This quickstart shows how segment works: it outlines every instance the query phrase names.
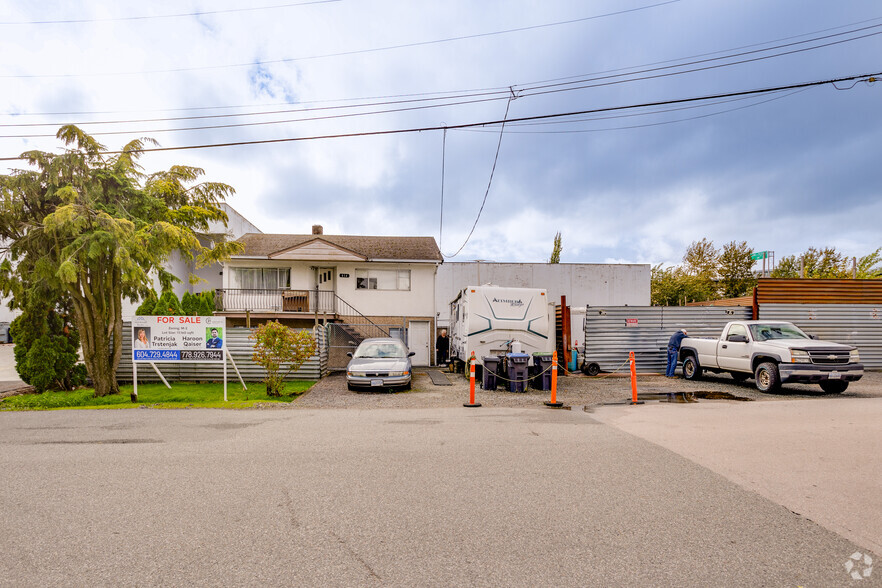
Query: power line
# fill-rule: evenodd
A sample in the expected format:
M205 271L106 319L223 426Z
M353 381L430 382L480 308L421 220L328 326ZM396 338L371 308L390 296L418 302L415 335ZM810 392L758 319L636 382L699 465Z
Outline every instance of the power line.
M620 106L616 106L558 113L534 115L505 120L492 120L451 125L409 128L297 137L216 143L170 147L150 147L139 150L140 153L175 151L293 142L401 134L408 133L463 129L540 120L545 120L606 112L610 112L675 104L685 104L731 97L755 95L827 85L855 80L875 82L882 72L875 72L832 79L741 91ZM1 157L0 161L13 161L27 159L25 155L13 157ZM122 154L123 150L101 151L100 155L113 155Z
M551 27L567 25L640 11L680 2L682 0L667 0L659 3L597 15L567 20L489 32L458 36L439 39L380 47L298 57L243 63L154 70L147 70L135 72L108 72L73 74L22 74L0 75L0 79L68 78L89 77L105 77L167 73L176 73L260 66L275 64L296 62L387 51L406 48L410 48L507 34Z
M808 90L807 88L792 91L783 95L741 106L710 113L672 120L651 123L592 129L539 130L525 130L519 131L509 129L508 134L575 134L603 132L644 128L674 124L707 118L750 108L786 98ZM674 109L670 109L630 115L592 118L588 119L578 119L570 121L553 121L522 123L510 126L522 127L527 126L561 124L570 124L578 122L588 122L633 116L651 115L678 110L684 110L703 107L707 105L701 105ZM481 132L486 133L495 131L480 129L460 129L464 132ZM744 100L753 96L733 99L729 101ZM719 104L727 101L722 101L713 104Z
M29 21L12 21L0 22L0 26L33 25L76 24L151 20L203 16L207 15L249 12L287 8L318 4L335 3L343 0L312 0L301 2L259 7L240 8L159 15L146 15L123 17L115 17L91 19L73 19Z
M301 112L308 112L430 102L463 98L476 98L455 102L332 115L281 120L170 128L94 132L93 136L140 134L208 130L270 125L394 113L501 100L505 98L502 91L489 91L443 97L368 103L352 106L331 106L281 110L242 114L204 115L185 117L104 121L96 121L80 124L118 124L144 122L165 122L189 120L222 119L249 116L263 116ZM519 97L525 97L578 90L603 86L668 77L738 65L813 50L882 34L880 30L855 37L837 40L822 44L725 63L718 63L690 69L660 73L635 78L623 79L627 76L656 72L761 53L874 29L882 28L880 24L839 33L761 49L667 66L635 71L630 73L601 76L562 83L516 86ZM0 128L53 126L58 123L23 123L19 124L0 124ZM50 138L55 134L36 134L0 135L0 138Z
M294 103L290 102L184 107L146 110L140 109L91 111L5 113L16 117L33 116L72 116L118 114L137 112L178 112L208 110L226 110L238 108L262 108L276 106L282 106L371 101L386 101L404 98L418 98L433 95L437 99L487 92L507 94L510 86L498 86L481 88L348 98L322 99ZM639 65L525 83L516 86L533 86L567 80L575 80L619 72L638 73L631 70L664 64L687 65L684 61L785 41L882 20L878 17L810 32L732 48ZM184 120L210 117L166 117L150 119L136 119L125 121L83 121L78 124L109 124L119 122L134 122ZM59 122L39 123L0 124L0 127L53 126ZM254 112L234 113L226 116L244 116L261 115L267 112ZM350 108L367 105L386 104L391 102L377 102L350 106L342 105L335 108ZM267 111L273 113L305 111L310 109L286 109L277 111ZM773 50L774 46L765 50Z

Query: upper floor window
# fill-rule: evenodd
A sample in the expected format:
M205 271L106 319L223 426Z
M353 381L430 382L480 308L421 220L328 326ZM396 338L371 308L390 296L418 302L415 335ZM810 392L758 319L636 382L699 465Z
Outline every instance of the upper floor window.
M378 269L357 269L355 273L356 279L356 289L387 290L402 290L409 291L411 287L410 282L410 270Z
M285 289L290 288L290 268L232 268L232 276L235 287L242 289Z

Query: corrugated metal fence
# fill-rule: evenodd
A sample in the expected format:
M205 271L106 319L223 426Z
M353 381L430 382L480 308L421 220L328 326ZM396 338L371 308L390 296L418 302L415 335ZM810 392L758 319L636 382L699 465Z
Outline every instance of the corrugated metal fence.
M735 320L751 320L752 309L747 307L587 307L584 327L584 346L580 350L584 355L584 362L596 362L604 372L618 369L628 358L630 351L634 351L637 372L664 372L666 363L666 349L669 338L677 329L685 328L691 336L718 337L726 323Z
M759 319L768 320L774 319L792 322L808 333L822 339L852 345L858 348L862 363L869 368L882 368L882 305L816 304L761 304L759 311Z
M245 381L262 381L265 376L265 370L251 360L254 342L248 338L255 329L239 328L227 328L225 341L239 371ZM223 379L223 366L219 363L201 363L156 363L163 376L170 381L219 381ZM328 373L328 347L325 343L325 335L323 329L318 329L316 334L319 352L302 365L299 370L290 374L288 379L318 380ZM130 382L132 378L132 357L131 324L125 321L123 331L123 354L117 374L118 382ZM148 363L139 363L138 381L159 382L159 378ZM232 364L227 363L228 381L233 382L238 380Z

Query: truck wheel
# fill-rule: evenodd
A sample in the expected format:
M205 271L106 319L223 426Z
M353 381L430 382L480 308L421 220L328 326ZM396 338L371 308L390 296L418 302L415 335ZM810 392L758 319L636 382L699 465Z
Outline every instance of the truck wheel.
M736 382L743 382L751 375L746 373L740 372L730 372L730 374Z
M683 375L686 380L697 380L701 378L702 373L702 369L694 355L690 355L683 359Z
M592 376L596 376L599 374L600 370L599 364L595 363L596 362L592 362L583 365L582 370L585 375Z
M779 389L781 385L778 367L776 363L772 362L763 362L757 366L755 373L756 386L759 391L764 392L773 392Z
M836 394L844 392L848 386L848 382L839 380L829 380L820 382L820 386L824 392L831 394Z

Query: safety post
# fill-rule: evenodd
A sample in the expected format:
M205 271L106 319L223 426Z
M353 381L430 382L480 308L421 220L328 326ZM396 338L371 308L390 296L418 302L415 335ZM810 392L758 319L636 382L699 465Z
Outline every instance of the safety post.
M464 403L463 406L466 407L480 407L481 404L475 402L475 369L476 359L474 351L473 351L469 360L470 382L470 396L469 403Z
M558 360L557 351L555 350L552 357L551 376L551 386L550 401L543 403L547 406L553 408L559 408L563 406L563 402L558 402L556 398L557 386L557 364Z
M629 354L629 358L631 379L632 399L630 404L632 405L643 404L643 401L638 401L637 388L636 377L636 373L635 356L633 350Z

